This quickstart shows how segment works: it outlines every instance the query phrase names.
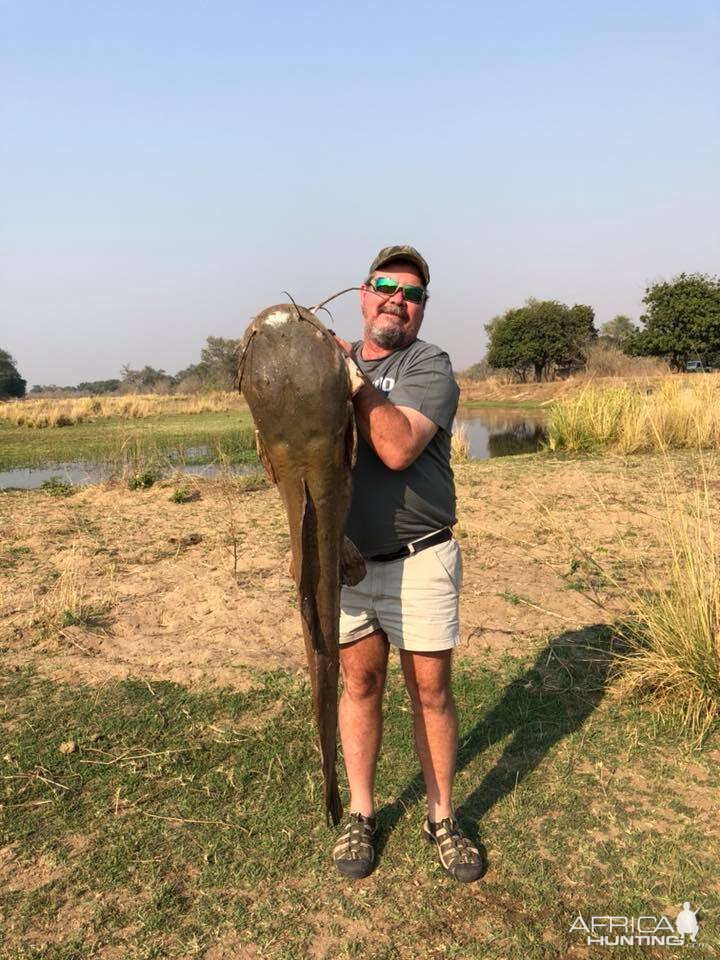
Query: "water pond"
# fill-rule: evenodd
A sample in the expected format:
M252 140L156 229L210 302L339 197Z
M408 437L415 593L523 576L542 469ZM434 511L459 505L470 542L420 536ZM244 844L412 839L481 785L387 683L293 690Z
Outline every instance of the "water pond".
M461 408L457 421L469 441L471 457L478 459L533 452L539 449L544 437L545 413L538 411L519 410L515 408ZM36 489L52 477L60 477L63 481L75 485L103 482L117 472L117 465L97 460L48 463L31 467L21 467L0 472L0 489ZM257 462L245 462L222 466L212 461L213 451L211 445L183 449L180 458L174 450L164 450L166 471L205 477L213 477L224 471L240 474L253 474L259 470ZM196 463L188 462L194 460L210 460L211 462Z

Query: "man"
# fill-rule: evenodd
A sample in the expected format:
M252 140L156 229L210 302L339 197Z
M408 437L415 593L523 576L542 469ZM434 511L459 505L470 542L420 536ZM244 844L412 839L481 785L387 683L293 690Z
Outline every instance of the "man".
M483 873L480 853L462 833L453 814L451 795L457 745L457 716L450 686L452 652L458 641L458 596L462 574L459 548L450 531L455 521L455 495L450 460L451 431L459 394L447 353L418 339L428 297L429 267L414 247L392 246L379 251L359 292L364 324L362 340L350 345L343 342L354 384L354 407L359 436L357 461L353 474L353 498L346 531L366 559L367 575L358 586L342 588L339 656L344 685L339 707L339 728L351 794L349 814L332 853L338 870L344 877L363 878L373 870L375 855L374 779L382 726L381 704L390 645L397 647L413 712L415 743L427 790L427 816L422 829L425 839L436 844L442 866L458 881L474 881Z

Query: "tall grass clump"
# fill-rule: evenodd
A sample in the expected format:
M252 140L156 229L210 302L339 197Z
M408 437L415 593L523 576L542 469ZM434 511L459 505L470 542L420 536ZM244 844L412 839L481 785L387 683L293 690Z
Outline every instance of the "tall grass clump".
M471 458L471 448L470 441L464 426L456 421L455 420L451 439L451 454L452 458L455 463L467 463Z
M621 659L621 689L628 695L651 701L661 714L675 723L699 745L720 717L720 557L706 481L691 515L673 513L667 498L665 526L670 556L670 569L665 577L648 581L648 589L635 594L628 624L620 631L630 650Z
M550 449L582 452L602 448L625 454L648 451L661 451L674 448L711 449L720 448L720 375L668 378L657 386L595 388L589 387L576 397L557 401L550 407L548 423L548 444Z
M642 398L638 393L625 387L611 387L606 389L587 388L575 398L557 401L550 407L547 429L547 442L551 450L565 450L583 452L604 446L615 447L620 443L627 424L635 419L642 404Z

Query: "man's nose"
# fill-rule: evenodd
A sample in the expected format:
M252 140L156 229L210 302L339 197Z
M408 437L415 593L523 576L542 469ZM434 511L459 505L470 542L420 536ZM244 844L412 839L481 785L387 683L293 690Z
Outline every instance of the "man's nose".
M389 302L393 302L399 304L403 303L404 297L402 287L398 287L396 291L388 298Z

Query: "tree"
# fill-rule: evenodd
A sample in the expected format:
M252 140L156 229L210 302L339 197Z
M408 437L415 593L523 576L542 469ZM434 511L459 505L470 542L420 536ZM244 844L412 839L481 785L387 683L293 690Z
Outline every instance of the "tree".
M205 345L202 349L200 363L193 364L175 374L175 380L184 390L201 389L209 389L232 390L237 374L237 360L236 351L240 341L236 339L208 336Z
M11 355L6 351L0 348L0 399L7 398L19 398L25 396L26 388L26 382L20 375L15 362Z
M666 357L674 370L683 370L688 359L700 359L708 361L720 352L720 278L701 274L682 274L669 281L662 281L647 287L643 301L648 311L639 318L645 327L630 335L623 344L625 351L633 355Z
M565 366L584 361L584 345L598 337L594 324L594 310L586 305L576 305L571 308L556 301L539 301L531 298L523 307L511 309L504 314L493 319L486 327L489 338L487 359L492 367L511 369L524 381L528 367L533 369L536 381L548 376L555 366Z
M80 392L84 392L96 395L116 392L120 386L120 380L116 379L109 379L105 380L78 383L75 389Z
M622 345L626 338L638 330L631 318L625 315L620 314L603 324L600 329L600 333L603 338L618 346Z
M200 365L207 371L204 385L220 389L231 390L237 375L237 360L236 351L240 341L236 339L208 336L206 342L206 346L202 349Z
M147 365L141 370L132 370L129 365L122 366L120 389L122 393L134 393L167 392L174 383L174 378L161 369L157 369Z

